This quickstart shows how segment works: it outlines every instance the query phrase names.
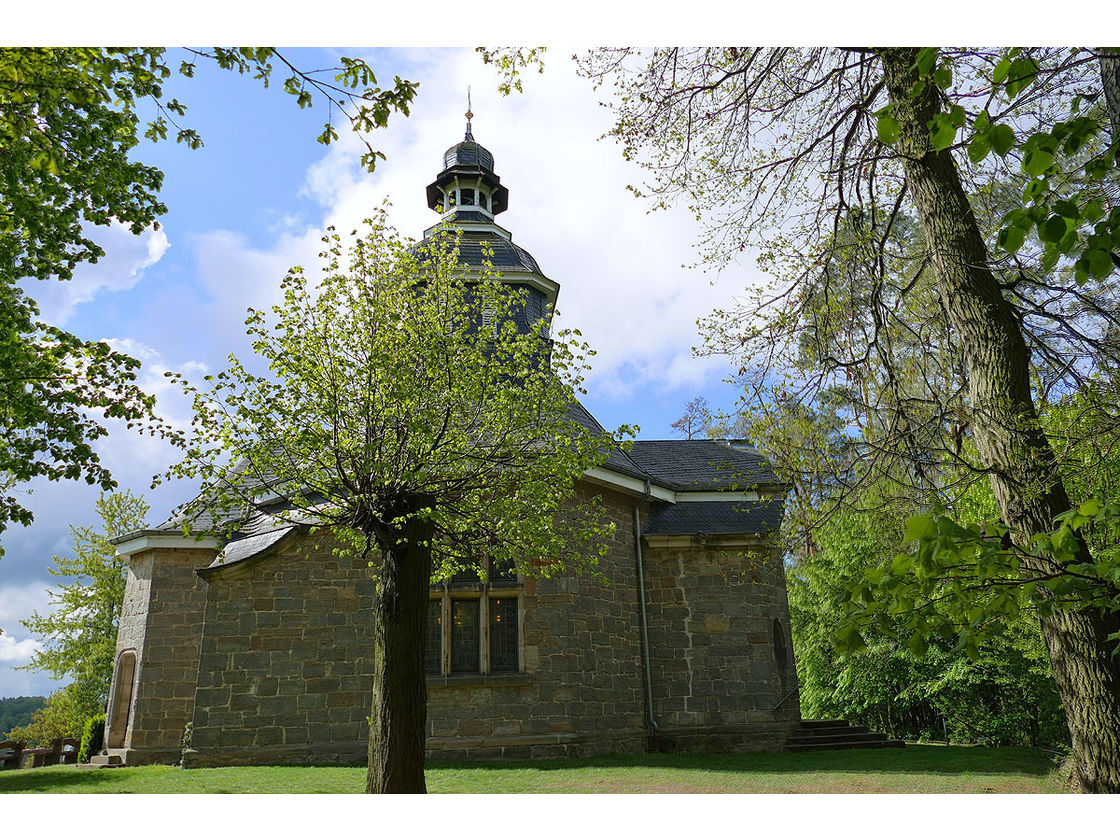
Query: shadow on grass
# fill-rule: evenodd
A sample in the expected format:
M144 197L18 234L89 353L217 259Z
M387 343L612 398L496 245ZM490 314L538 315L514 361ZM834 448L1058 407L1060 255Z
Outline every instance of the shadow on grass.
M106 781L98 777L103 773L118 773L127 772L124 768L100 770L79 770L73 767L49 767L30 770L15 770L0 772L0 793L29 793L47 791L60 793L81 792L94 792Z
M1052 755L1041 749L1010 747L997 748L909 745L904 748L858 749L795 753L609 755L600 757L544 760L507 760L492 762L427 762L427 769L530 769L542 771L558 771L576 769L636 768L641 767L715 772L768 774L845 773L863 773L951 775L996 773L1043 777L1053 772L1055 765Z
M913 745L900 749L843 750L800 753L611 755L598 758L483 762L428 762L427 769L434 771L468 771L476 777L478 793L501 779L500 772L523 769L548 773L585 770L641 770L739 774L746 776L837 774L869 774L956 777L994 775L1043 778L1054 772L1054 758L1043 750L1026 748L952 747ZM0 772L0 793L112 793L123 792L216 793L231 790L242 792L359 792L363 788L360 769L353 767L354 780L345 768L252 767L186 771L173 767L130 767L81 771L74 767L54 767L31 770Z

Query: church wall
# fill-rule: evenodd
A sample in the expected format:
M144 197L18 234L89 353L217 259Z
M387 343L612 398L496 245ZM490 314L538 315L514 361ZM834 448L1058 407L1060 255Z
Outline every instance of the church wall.
M239 576L225 575L209 583L191 746L184 765L292 763L340 764L365 762L372 677L371 649L373 582L364 562L294 544ZM612 581L607 587L584 575L526 582L519 600L522 673L429 677L428 746L430 759L557 756L642 751L645 739L631 504L622 494L586 489L602 495L610 515L618 524L608 560L600 568Z
M749 750L778 749L801 714L795 690L797 684L789 637L789 613L781 557L760 542L737 537L648 537L644 539L654 715L661 731L662 748L673 750ZM774 632L779 628L784 637L775 645ZM779 667L782 645L786 652L784 667Z
M280 763L359 764L365 761L372 674L371 647L374 589L367 564L296 541L254 567L226 572L209 583L191 746L185 766ZM519 599L520 673L429 676L428 755L431 760L549 757L641 752L646 749L645 700L633 534L633 497L584 484L583 492L600 494L616 527L608 557L600 567L610 585L579 575L523 581ZM749 750L778 748L799 717L784 581L780 558L756 539L654 537L644 540L654 716L660 726L660 747L669 750ZM787 665L779 669L773 633L775 617L786 634Z
M107 711L105 741L107 745L120 744L125 747L130 743L134 728L136 699L130 686L120 684L122 675L120 665L122 655L130 652L136 655L137 661L132 677L134 687L144 675L143 663L138 654L143 650L151 589L154 552L148 551L131 556L127 567L125 589L121 613L118 623L118 632L114 662L114 671L110 688L110 705Z
M154 549L139 554L131 560L117 642L118 662L122 653L134 650L136 654L135 692L132 697L129 723L122 746L129 749L128 762L134 764L178 758L184 728L192 716L206 587L195 571L213 561L214 551L206 549ZM112 697L118 697L117 677L115 673ZM113 724L113 709L108 723Z
M481 678L446 678L429 680L429 757L434 759L481 758L528 758L644 751L644 690L640 654L634 543L631 499L617 492L584 485L580 488L583 495L599 495L615 528L609 554L600 567L610 585L599 583L587 576L572 575L527 582L519 605L523 613L522 658L524 674ZM519 684L502 685L503 678Z
M370 700L372 663L370 639L374 585L366 560L334 556L329 546L313 547L306 541L282 548L279 555L243 573L210 581L206 609L206 629L200 657L191 746L185 765L299 763L354 763L364 755Z

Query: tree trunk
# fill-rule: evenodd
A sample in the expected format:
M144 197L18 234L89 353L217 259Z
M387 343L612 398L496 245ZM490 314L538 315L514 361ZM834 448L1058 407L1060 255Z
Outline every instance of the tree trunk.
M424 637L430 584L432 523L414 516L398 531L396 543L384 552L375 611L374 634L374 671L368 752L367 793L426 793L424 770L427 699L424 663Z
M1112 142L1116 142L1120 137L1120 48L1099 48L1099 63L1105 109L1108 116L1111 130L1110 138Z
M973 433L981 459L987 468L1002 518L1020 544L1034 534L1053 530L1055 516L1071 507L1050 446L1040 426L1030 387L1029 353L1014 310L1005 299L989 266L986 248L950 152L933 149L927 124L940 109L937 89L928 78L921 92L913 92L919 78L914 67L917 49L880 50L894 116L900 127L898 146L909 189L918 208L944 304L967 358ZM1112 655L1113 645L1106 637L1120 626L1120 616L1093 609L1060 610L1040 622L1072 738L1075 763L1082 789L1088 792L1120 792L1120 660ZM1089 560L1089 551L1082 540L1079 559Z

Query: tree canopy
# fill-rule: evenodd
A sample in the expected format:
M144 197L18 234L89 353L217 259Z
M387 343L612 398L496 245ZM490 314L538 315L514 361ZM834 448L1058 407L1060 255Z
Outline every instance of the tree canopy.
M378 581L369 775L370 792L423 792L424 716L423 638L430 583L469 567L484 575L494 566L543 577L571 568L594 572L612 527L596 499L576 500L574 483L615 445L610 435L581 422L576 398L590 351L573 332L550 335L550 317L526 323L526 291L501 282L488 267L469 271L461 265L454 231L444 230L416 245L389 228L382 212L348 248L333 229L324 239L323 274L314 281L298 266L283 281L284 302L268 313L251 310L247 322L255 353L269 371L254 372L239 360L198 386L175 376L193 398L195 419L191 432L180 440L186 457L167 474L203 479L205 489L180 513L185 523L213 522L212 530L229 531L251 514L310 529L342 551L368 556Z
M26 289L27 279L68 281L81 263L94 262L105 255L92 230L117 221L136 234L156 225L167 208L158 200L164 174L133 157L141 138L164 140L174 128L177 140L195 149L204 142L195 130L180 124L187 106L164 95L163 84L175 73L192 76L197 60L213 61L222 68L251 74L267 86L277 65L284 68L283 86L302 108L321 100L330 111L319 141L328 144L338 137L333 118L335 108L362 134L386 123L393 110L407 115L418 85L397 77L391 87L379 88L371 68L363 61L343 57L340 68L304 73L273 48L218 48L208 51L186 51L175 69L165 48L1 48L0 53L0 437L0 473L19 483L35 477L84 480L108 490L115 485L92 445L107 433L105 418L119 418L158 434L166 431L153 414L153 402L135 383L139 362L100 343L40 321L37 305ZM11 521L29 524L33 514L13 493L0 496L0 531ZM363 162L371 170L381 155L367 141ZM150 104L157 115L144 126L139 111Z

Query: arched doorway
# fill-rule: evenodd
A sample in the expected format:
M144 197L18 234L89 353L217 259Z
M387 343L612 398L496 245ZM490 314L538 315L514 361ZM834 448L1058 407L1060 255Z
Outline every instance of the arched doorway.
M125 738L131 713L131 704L136 663L135 651L125 651L118 657L112 702L110 708L110 725L106 746L113 749L124 747Z

